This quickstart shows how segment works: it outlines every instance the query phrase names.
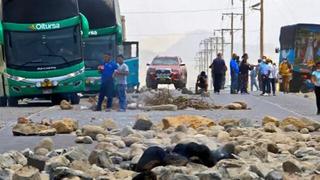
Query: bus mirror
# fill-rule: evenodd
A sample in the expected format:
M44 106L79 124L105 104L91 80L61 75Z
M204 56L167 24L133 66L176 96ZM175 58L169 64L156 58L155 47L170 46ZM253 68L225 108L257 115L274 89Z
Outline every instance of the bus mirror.
M84 15L80 13L81 25L82 30L83 34L82 35L84 38L88 38L89 36L89 23L87 19Z
M4 43L4 34L3 25L1 21L0 22L0 44L3 45Z

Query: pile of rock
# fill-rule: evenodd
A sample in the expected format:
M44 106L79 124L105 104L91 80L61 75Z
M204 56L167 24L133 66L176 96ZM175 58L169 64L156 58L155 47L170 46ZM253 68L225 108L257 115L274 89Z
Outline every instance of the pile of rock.
M77 130L78 128L78 122L70 118L65 118L61 120L53 121L44 120L39 123L32 122L32 121L27 118L23 117L19 117L18 120L17 124L13 127L12 132L14 136L53 136L58 133L59 134L68 134Z
M47 138L43 140L33 150L26 150L21 153L14 151L0 155L0 179L16 177L33 177L37 180L39 176L48 176L52 179L74 178L83 179L164 179L168 180L197 179L201 180L212 179L318 179L320 171L320 136L310 132L319 131L320 123L303 118L288 117L281 121L276 118L269 116L264 118L260 127L255 127L246 120L225 119L220 121L215 121L199 116L181 116L164 118L160 124L153 124L147 116L139 115L133 127L118 128L112 120L107 120L98 126L86 125L76 131L77 136L76 143L84 143L96 141L95 147L91 152L81 146L55 150L52 141Z

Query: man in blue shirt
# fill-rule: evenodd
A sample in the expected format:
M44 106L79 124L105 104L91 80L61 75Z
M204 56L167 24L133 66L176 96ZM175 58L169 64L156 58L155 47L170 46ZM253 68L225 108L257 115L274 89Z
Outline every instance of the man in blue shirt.
M238 55L234 54L233 53L232 58L230 62L230 66L231 82L231 94L237 94L238 85L239 69L239 64L237 62L237 56Z
M96 111L101 111L101 109L102 103L105 97L107 97L107 110L105 111L110 111L112 107L112 105L114 94L114 80L113 76L114 72L118 67L118 66L115 62L111 60L111 55L112 54L108 53L104 55L104 63L98 67L101 73L101 85L100 89L98 102L97 104Z
M263 61L262 63L261 61L260 67L260 71L262 82L262 94L261 94L262 96L265 95L269 94L270 96L271 91L270 87L270 83L269 76L271 72L270 66L268 65L268 61Z

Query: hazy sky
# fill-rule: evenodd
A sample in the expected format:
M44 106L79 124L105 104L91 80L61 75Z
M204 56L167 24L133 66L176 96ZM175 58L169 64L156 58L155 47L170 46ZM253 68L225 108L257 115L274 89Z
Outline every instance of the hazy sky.
M230 18L226 17L222 20L221 15L232 11L238 13L242 12L242 0L234 0L234 5L231 7L231 0L119 0L122 14L126 16L127 30L127 35L129 40L140 40L141 51L152 51L156 53L163 52L179 40L184 37L185 34L194 33L196 37L199 37L199 43L204 36L197 36L197 32L206 32L211 33L213 29L230 28ZM278 55L274 53L274 49L279 46L279 35L281 26L289 25L299 23L309 23L320 24L320 15L319 10L320 4L320 0L265 0L265 44L266 42L265 54L273 59L277 59ZM250 58L249 62L255 63L259 55L259 28L260 18L259 11L251 10L250 6L259 2L261 0L246 0L247 20L247 39L248 51ZM240 31L235 34L235 52L242 53L241 45L242 41L242 33ZM198 50L194 48L193 57L186 57L188 69L194 68L195 64L193 58ZM242 28L242 24L241 17L236 17L234 28ZM228 47L226 47L225 60L229 59ZM150 57L142 60L142 64L151 59ZM140 68L147 68L143 66Z
M231 0L120 0L122 14L126 15L127 20L128 36L131 39L143 39L153 37L164 37L169 35L174 36L198 30L204 30L211 31L218 28L225 27L229 27L230 20L226 17L222 23L221 13L226 12L231 12ZM266 43L277 43L281 26L296 23L320 23L319 12L320 0L265 0L265 37ZM259 15L258 11L254 11L247 8L247 35L249 44L257 44L259 37ZM241 0L234 0L233 12L241 12ZM235 28L242 26L240 17L235 19ZM248 7L260 1L258 0L246 0ZM237 32L237 40L241 41L241 33ZM147 12L154 12L153 14Z

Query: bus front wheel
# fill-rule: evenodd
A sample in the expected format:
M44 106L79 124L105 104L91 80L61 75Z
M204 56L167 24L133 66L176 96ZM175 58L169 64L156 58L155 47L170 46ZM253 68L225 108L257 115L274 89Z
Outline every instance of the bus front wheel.
M72 93L70 97L71 104L76 105L80 103L80 96L77 95L77 93Z
M0 97L0 107L6 107L7 105L7 98L5 97Z
M10 107L14 107L18 106L18 98L12 97L8 97L8 106Z

